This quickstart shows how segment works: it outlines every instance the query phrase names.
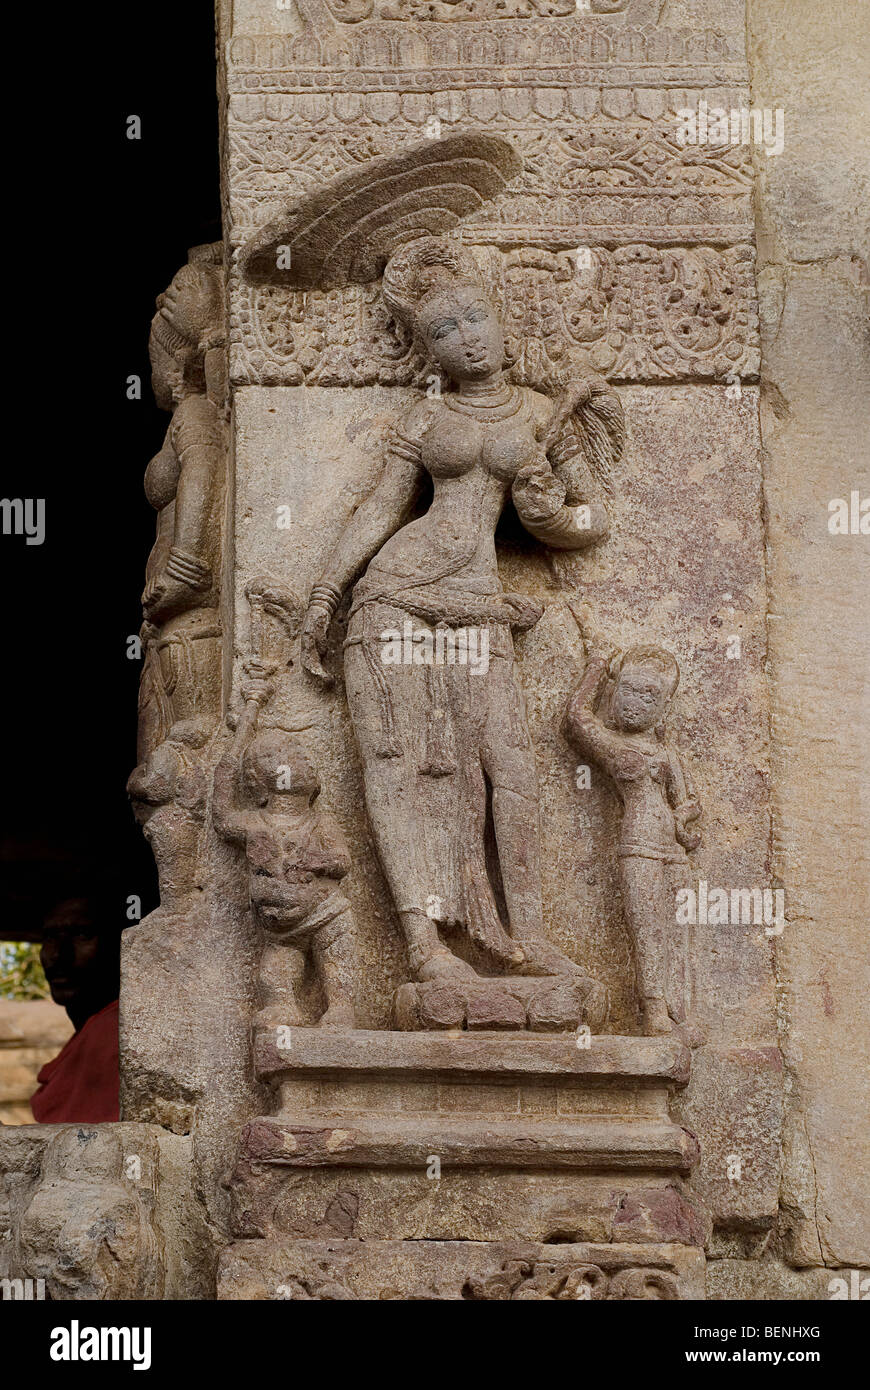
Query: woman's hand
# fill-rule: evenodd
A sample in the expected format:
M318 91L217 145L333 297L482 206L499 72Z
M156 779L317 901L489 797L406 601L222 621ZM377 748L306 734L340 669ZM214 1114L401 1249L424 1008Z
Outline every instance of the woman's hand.
M241 684L240 693L244 703L252 701L262 706L268 701L274 690L274 683L272 679L278 667L272 662L264 662L258 658L250 657L243 662L244 679Z
M141 600L144 615L147 621L159 625L194 605L196 596L194 590L187 584L163 571L149 580L142 595Z
M565 488L553 472L546 458L541 457L528 464L519 471L512 486L512 498L522 521L539 523L551 518L559 512L565 500Z
M687 851L691 851L699 847L702 841L702 836L699 830L689 829L689 823L698 820L702 813L700 804L695 800L689 800L674 810L676 839Z
M333 684L333 678L323 666L321 659L326 653L332 612L326 604L314 600L309 606L306 613L301 635L301 661L304 670L313 677L328 685Z

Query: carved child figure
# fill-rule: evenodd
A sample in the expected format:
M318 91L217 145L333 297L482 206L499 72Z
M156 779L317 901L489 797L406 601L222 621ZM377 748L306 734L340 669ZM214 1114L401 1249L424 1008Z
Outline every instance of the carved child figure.
M678 755L666 745L664 722L679 681L679 667L672 654L654 646L636 646L623 653L613 653L595 629L588 607L572 608L586 642L587 664L583 677L569 699L564 724L565 736L609 775L624 809L618 851L624 913L634 944L645 1034L664 1034L672 1031L682 1009L668 998L668 950L677 948L668 924L674 921L673 899L669 896L667 867L701 844L701 835L688 827L702 813ZM607 674L615 680L604 717L594 712Z
M328 813L313 804L321 789L316 772L299 744L282 729L257 730L260 708L272 695L271 666L252 658L244 666L248 678L242 685L243 706L233 744L215 769L213 807L214 826L224 838L244 847L248 863L251 908L265 937L260 969L261 1025L305 1024L299 998L307 957L312 954L326 1008L318 1022L321 1027L354 1027L353 988L355 930L352 909L338 886L352 865L340 827Z

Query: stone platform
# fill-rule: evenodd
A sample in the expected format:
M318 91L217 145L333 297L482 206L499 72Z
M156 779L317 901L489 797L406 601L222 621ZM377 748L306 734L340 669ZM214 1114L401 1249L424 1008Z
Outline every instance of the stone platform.
M601 1241L702 1245L706 1227L683 1191L683 1180L697 1160L697 1140L669 1117L668 1096L689 1079L690 1053L678 1039L451 1032L413 1033L261 1028L255 1031L254 1050L258 1074L275 1092L276 1112L250 1121L243 1131L234 1170L226 1182L232 1196L234 1234L240 1238L350 1238L367 1240Z

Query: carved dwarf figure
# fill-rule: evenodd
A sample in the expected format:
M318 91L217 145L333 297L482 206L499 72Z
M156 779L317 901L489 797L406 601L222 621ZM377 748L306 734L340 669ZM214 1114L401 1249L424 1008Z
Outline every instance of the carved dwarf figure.
M621 888L626 921L634 946L645 1034L664 1034L673 1030L680 1007L668 999L668 948L673 947L673 900L668 893L667 865L683 860L683 851L697 849L702 837L689 827L702 813L679 757L665 742L665 719L679 681L679 665L670 653L654 646L636 646L621 654L613 652L596 631L588 607L572 608L586 642L587 664L582 679L570 697L564 723L564 736L607 773L622 804L623 814L618 849ZM604 717L595 710L606 676L614 680Z
M307 957L312 954L326 1008L318 1022L321 1027L354 1027L353 988L355 928L351 907L339 888L352 863L340 828L329 814L313 804L320 791L319 778L300 744L281 728L258 729L260 707L270 698L272 666L251 657L244 666L248 678L242 685L243 708L232 745L219 762L214 775L213 818L216 829L224 838L243 847L248 861L251 908L265 938L260 968L261 1024L305 1024L299 999Z
M149 342L153 389L158 405L173 413L164 444L146 468L145 495L158 513L156 540L146 567L146 584L143 597L145 659L139 701L139 762L165 737L173 723L209 712L216 719L220 692L220 633L217 580L220 528L219 510L226 451L224 412L225 376L221 249L219 245L192 248L189 260L158 299Z

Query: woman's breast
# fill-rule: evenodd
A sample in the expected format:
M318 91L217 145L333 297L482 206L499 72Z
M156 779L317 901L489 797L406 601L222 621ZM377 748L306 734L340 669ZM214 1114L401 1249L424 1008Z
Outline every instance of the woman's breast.
M424 438L422 449L422 462L433 479L459 477L478 469L483 471L502 483L511 483L520 469L535 458L540 447L536 441L533 422L525 408L506 420L480 421L444 407L434 425Z
M498 429L492 428L485 436L481 462L481 466L492 476L504 483L512 483L520 470L535 459L541 452L533 431L529 425L517 424L511 430L504 425Z
M146 469L145 480L145 490L148 501L155 510L161 511L173 501L177 490L180 473L180 465L175 451L169 443L165 443L161 450L150 461Z

